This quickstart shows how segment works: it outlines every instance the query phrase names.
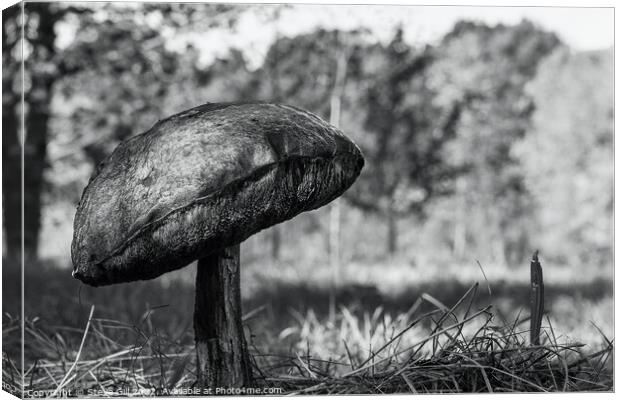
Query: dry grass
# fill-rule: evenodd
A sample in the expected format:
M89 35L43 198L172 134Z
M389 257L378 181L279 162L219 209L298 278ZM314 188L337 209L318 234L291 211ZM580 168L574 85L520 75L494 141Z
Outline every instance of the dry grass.
M596 350L579 343L562 343L547 317L540 346L528 346L527 317L505 322L491 307L475 308L478 287L476 283L449 308L427 292L418 297L406 312L394 315L379 308L372 313L357 313L345 307L331 320L321 319L310 310L304 314L297 314L295 323L274 336L273 342L250 340L257 386L283 389L284 393L313 394L386 393L592 391L613 391L613 340L600 333L604 345ZM186 336L171 338L160 333L151 321L151 312L146 313L139 324L126 324L109 319L98 318L96 308L81 329L45 325L36 320L25 321L26 350L30 354L23 377L14 358L3 351L3 383L18 387L23 378L26 394L35 395L42 392L59 397L81 393L111 396L174 394L171 390L191 387L195 379L193 349ZM18 345L21 321L4 317L3 336L5 348ZM253 319L259 318L263 310L258 308L245 315L246 323L251 326ZM130 342L119 342L118 337L133 338ZM282 342L289 345L288 351L282 351Z

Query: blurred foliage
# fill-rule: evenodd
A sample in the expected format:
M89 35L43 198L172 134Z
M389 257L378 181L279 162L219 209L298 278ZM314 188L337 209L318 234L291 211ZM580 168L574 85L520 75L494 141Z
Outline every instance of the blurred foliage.
M447 162L442 152L443 146L454 134L461 107L460 102L443 108L432 100L436 95L425 82L433 60L430 49L414 49L404 42L402 29L396 30L391 44L369 43L365 31L328 31L320 29L315 32L290 38L278 38L270 48L258 76L259 99L290 103L307 109L329 120L331 116L333 92L336 85L339 61L345 65L340 127L357 141L363 150L367 163L358 182L344 197L351 203L366 212L376 213L387 220L389 233L386 247L391 254L396 251L396 220L400 216L412 213L421 217L424 210L423 205L438 196L448 194L450 182L458 171Z
M614 121L612 76L613 54L610 50L575 54L563 46L543 62L535 79L528 84L528 90L537 106L533 116L533 129L522 140L515 149L523 167L526 185L536 205L536 231L533 237L542 247L560 263L577 265L587 263L595 265L608 265L612 264L613 198L613 126Z
M244 13L264 12L257 7L204 4L125 4L29 3L27 10L27 76L26 116L29 145L35 148L28 159L41 175L42 204L32 203L31 219L38 221L40 209L42 229L33 222L32 231L43 239L40 254L67 262L74 208L93 169L121 140L144 131L161 118L204 102L262 100L283 102L305 108L329 120L338 73L344 71L339 126L363 148L367 162L361 178L347 194L342 213L342 260L371 263L391 255L413 265L442 261L464 262L478 259L493 264L517 265L526 261L534 247L540 247L543 256L558 263L590 262L597 266L611 263L611 181L612 53L571 54L554 35L529 22L493 26L461 21L437 44L419 47L405 41L402 28L395 30L390 43L381 43L367 30L345 31L319 29L292 37L277 33L258 69L250 69L244 51L233 47L207 64L201 61L201 50L188 39L220 27L232 32ZM282 262L300 262L303 253L309 267L325 261L328 211L319 210L282 225ZM17 14L3 13L3 65L14 65L19 48ZM253 264L270 263L268 242L274 237L261 233L247 242L245 257ZM3 74L3 104L8 116L18 116L16 75ZM8 191L4 189L5 216L10 213ZM2 121L14 128L10 137L17 137L17 121ZM280 18L276 8L269 7L269 18ZM7 239L14 228L5 224ZM61 39L63 28L72 34Z
M143 8L129 9L108 5L75 21L79 34L63 51L65 64L70 66L72 74L65 74L56 84L56 97L53 103L57 127L51 131L60 146L50 149L53 164L62 169L48 175L61 178L71 170L79 170L79 165L90 161L91 167L83 171L87 177L91 169L106 157L123 139L146 130L162 117L210 100L234 100L239 94L233 90L228 90L228 99L225 88L211 82L216 75L223 83L243 69L243 62L235 59L220 61L207 71L199 67L197 50L188 44L183 52L168 50L164 33L168 29L180 34L185 30L233 24L237 10L229 6L215 5L198 5L194 7L177 4L173 5L147 5ZM73 186L71 201L76 202L81 192ZM67 193L61 182L56 182L57 194ZM204 89L209 83L212 87L205 93ZM80 151L74 152L75 144ZM84 186L82 180L77 188ZM76 182L64 181L71 185Z
M361 146L368 163L358 182L347 196L353 204L363 210L377 213L387 220L388 226L387 252L393 255L397 250L397 218L411 214L418 217L425 215L425 205L439 197L450 194L458 168L450 164L443 150L445 145L454 137L462 108L462 99L455 100L451 106L441 106L436 100L438 93L426 83L434 60L430 48L414 49L403 40L403 30L399 28L388 46L375 45L365 49L362 66L361 80L351 112L364 109Z
M341 31L335 30L329 31L320 28L313 32L292 37L277 36L275 41L269 48L262 66L257 72L256 78L259 83L258 88L258 97L267 101L288 101L303 108L308 109L326 119L330 116L330 99L336 80L337 64L340 57L344 56L346 60L346 78L347 82L360 81L360 70L365 54L365 39L366 33L362 31Z
M468 22L459 22L444 38L437 50L440 54L435 65L435 76L431 84L437 88L446 101L465 95L472 99L464 110L456 140L452 142L451 159L468 166L469 172L458 180L456 194L446 203L452 221L454 258L461 259L472 252L479 258L496 262L514 264L523 261L537 244L530 241L530 230L532 205L530 196L524 184L524 170L512 153L512 146L528 133L534 102L524 91L525 84L532 79L541 60L559 45L559 41L554 34L544 31L526 20L515 26L498 25L494 27Z

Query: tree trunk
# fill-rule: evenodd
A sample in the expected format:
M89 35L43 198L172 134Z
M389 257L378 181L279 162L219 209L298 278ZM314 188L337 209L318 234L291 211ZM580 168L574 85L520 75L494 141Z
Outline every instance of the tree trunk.
M336 290L340 285L340 269L341 257L340 253L341 217L341 205L339 199L335 199L330 206L329 239L329 260L332 271L332 280L330 288L329 301L329 317L331 322L335 321L336 307ZM345 48L339 55L337 60L334 86L330 98L330 124L336 127L340 126L342 100L347 70L347 52Z
M3 26L2 39L3 58L2 93L2 137L3 141L2 148L2 175L3 217L6 242L5 255L15 263L8 263L14 265L21 265L20 257L21 247L22 184L21 179L22 172L21 151L22 141L20 135L18 108L20 101L20 94L13 91L16 75L21 87L21 70L19 61L13 57L12 53L16 45L17 39L21 36L19 30L8 33L10 20L16 21L17 25L21 25L21 7L17 4L2 11Z
M197 267L194 324L197 359L197 386L201 388L232 387L246 387L251 385L252 377L248 351L242 324L239 264L239 245L235 245L213 254L199 260Z
M3 142L2 151L3 159L2 182L4 225L6 237L6 255L9 259L18 260L21 250L21 234L22 196L21 171L22 167L21 160L21 147L19 137L18 120L17 115L16 104L7 104L3 101L2 129L3 133Z
M387 246L388 253L391 257L397 252L398 244L398 232L397 221L395 213L391 210L389 210L387 216L388 227Z
M33 77L32 82L33 88L39 91L41 99L31 99L27 122L24 150L24 258L37 258L39 239L39 233L41 225L43 174L45 167L49 113L49 106L51 94L51 82Z
M341 203L338 198L330 204L330 215L329 238L329 245L330 250L329 252L330 264L337 272L341 261L341 245L340 241L341 231ZM338 278L338 274L335 274L336 278Z
M343 50L338 57L336 66L334 86L330 98L330 124L336 127L340 126L342 100L347 70L347 57L346 50ZM329 243L329 253L330 263L334 271L335 279L338 279L338 272L340 261L340 226L341 222L340 213L340 201L337 199L331 203L330 208ZM334 284L340 283L334 281Z
M340 239L341 218L340 215L341 207L339 199L335 199L330 205L329 247L329 260L332 271L332 281L330 286L329 301L329 317L331 322L335 321L336 311L336 293L341 284L341 270Z
M465 254L467 232L465 223L461 220L455 221L453 239L453 255L454 259L459 261L463 259Z
M497 264L505 266L507 265L506 254L506 242L504 233L501 224L501 215L496 206L495 208L489 210L490 218L490 223L486 225L493 228L488 230L492 233L490 244L493 259Z
M467 199L466 195L467 185L467 181L462 177L458 179L456 184L457 188L456 204L454 220L453 245L453 257L457 260L462 260L465 255L467 240L467 225L466 221L467 215L466 205Z
M50 117L50 107L52 95L52 87L57 76L53 59L56 52L54 43L56 36L54 26L60 17L51 8L49 4L35 3L30 3L25 6L26 15L31 16L38 15L37 30L31 33L26 32L27 37L32 46L32 52L26 61L26 71L30 77L31 86L26 93L25 99L28 106L28 113L26 119L24 138L24 172L24 196L23 200L24 214L24 258L37 258L41 220L43 180L43 174L46 164L46 151L48 136L48 124Z
M276 225L271 228L271 255L273 261L279 261L280 257L281 239L281 225Z

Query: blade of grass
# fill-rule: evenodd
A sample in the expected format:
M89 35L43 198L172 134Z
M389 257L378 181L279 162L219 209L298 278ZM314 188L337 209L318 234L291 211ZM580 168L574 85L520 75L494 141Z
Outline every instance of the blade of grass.
M302 359L299 355L300 354L296 354L297 358L297 359L301 365L309 374L311 378L316 379L318 379L317 378L316 374L312 371L310 369L308 366Z
M507 371L495 367L489 366L486 367L486 368L493 371L512 377L514 379L527 384L538 390L543 392L547 392L548 391L544 388L532 382L527 380ZM462 365L462 367L469 367L466 365ZM479 368L476 366L471 366L474 368Z
M490 382L485 370L485 367L483 366L478 362L472 358L466 356L462 354L459 354L459 356L475 364L480 370L484 381L486 386L489 393L493 393L493 389Z
M423 299L429 302L435 306L443 311L447 311L451 310L440 301L431 295L427 293L424 293L421 295L422 299Z
M342 340L343 344L348 357L351 370L354 370L355 368L354 364L350 351L346 342L343 338Z
M267 308L267 305L263 305L251 310L242 316L242 321L245 322L249 320L255 316L256 315L263 311Z
M400 374L400 375L403 379L407 385L410 389L412 393L416 394L418 393L410 379L403 373Z
M406 327L385 344L377 351L370 357L369 357L358 366L358 369L362 367L371 360L375 356L386 348L405 333L416 325L421 321L437 313L439 310L434 310L425 314L413 321Z
M404 353L411 350L412 348L424 343L436 336L443 334L444 332L455 328L462 324L467 322L488 311L489 307L487 307L475 313L468 318L458 323L456 323L445 328L440 331L433 334L424 339L420 340L416 342L412 345L407 348L400 351L396 352L389 356L385 358L366 365L355 370L345 374L340 377L345 378L356 374L360 372L378 364L386 361L396 356Z
M483 268L479 260L476 260L477 263L480 269L487 284L488 292L489 292L489 296L492 296L492 293L489 281L488 280Z
M601 335L604 339L607 342L608 346L613 346L612 343L602 331L593 321L589 321Z
M449 316L447 315L452 315L455 319L458 324L458 319L454 312L464 301L471 293L477 290L478 283L473 284L468 290L455 304L452 308L446 310L442 316L437 323L431 334L432 338L433 336L440 329L442 325L444 320ZM426 341L421 343L419 347L414 351L410 357L414 357L422 348ZM489 306L487 309L491 308Z
M50 397L55 397L60 390L68 383L69 376L77 364L79 360L86 338L94 311L95 307L96 306L92 305L87 323L84 332L76 357L72 365L69 370L65 375L61 382L53 393Z

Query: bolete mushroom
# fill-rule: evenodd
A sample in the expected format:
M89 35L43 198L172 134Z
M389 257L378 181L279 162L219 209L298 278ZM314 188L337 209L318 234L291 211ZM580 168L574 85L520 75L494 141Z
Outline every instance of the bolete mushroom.
M89 285L96 286L154 278L198 260L194 320L197 361L197 386L202 387L238 387L252 383L251 368L241 320L239 264L239 244L258 231L292 218L302 212L319 208L341 195L356 180L365 162L359 148L340 131L313 114L291 106L262 103L227 103L202 105L161 120L146 132L124 141L97 168L83 192L74 221L74 233L71 251L74 277Z

